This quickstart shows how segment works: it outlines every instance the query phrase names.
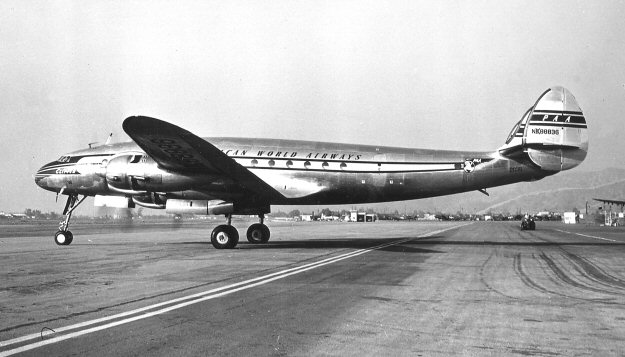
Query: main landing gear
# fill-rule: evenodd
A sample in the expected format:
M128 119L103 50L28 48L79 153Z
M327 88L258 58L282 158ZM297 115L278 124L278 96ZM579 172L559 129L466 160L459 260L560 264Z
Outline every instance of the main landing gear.
M264 223L264 214L259 214L260 223L253 224L248 228L247 233L247 239L251 244L265 243L269 241L270 235L270 231L268 227Z
M231 249L235 247L238 243L239 239L239 235L237 230L231 225L231 221L232 215L228 213L226 216L227 220L227 224L218 226L212 231L211 236L211 242L216 249Z
M239 232L231 224L232 214L226 214L227 224L218 226L211 232L211 242L216 249L232 249L239 243ZM259 214L260 223L251 224L247 231L247 239L251 244L265 243L269 241L270 235L270 230L264 223L264 214Z
M59 227L59 231L56 232L54 238L56 245L68 245L72 243L73 239L73 234L68 230L71 217L73 210L77 208L88 196L84 196L82 199L78 200L78 195L76 194L69 195L63 213L65 216L64 220L60 222Z

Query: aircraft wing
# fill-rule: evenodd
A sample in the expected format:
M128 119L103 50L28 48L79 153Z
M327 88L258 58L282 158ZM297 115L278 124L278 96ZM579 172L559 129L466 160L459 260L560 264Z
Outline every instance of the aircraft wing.
M249 191L267 199L273 198L277 199L284 198L280 193L210 143L186 130L161 120L143 116L133 116L126 119L123 124L124 131L162 168L176 172L182 172L205 173L227 177Z
M603 203L619 205L625 205L625 201L619 200L611 200L596 198L594 198L592 199Z

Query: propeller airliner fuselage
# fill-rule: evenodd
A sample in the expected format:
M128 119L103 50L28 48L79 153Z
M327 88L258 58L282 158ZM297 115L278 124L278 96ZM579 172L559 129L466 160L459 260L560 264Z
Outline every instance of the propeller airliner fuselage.
M401 148L289 140L229 138L201 138L177 126L160 120L142 116L128 117L122 126L133 142L107 145L71 152L42 167L35 176L36 183L42 188L68 196L63 219L54 240L59 245L69 245L74 238L68 228L72 212L87 196L95 196L96 204L104 202L107 206L130 207L140 206L165 210L170 213L224 214L229 223L214 228L210 240L216 248L233 248L238 244L239 234L230 224L231 215L259 215L260 222L249 226L246 238L252 243L266 243L271 235L263 220L271 205L350 204L406 200L444 195L476 190L518 182L536 180L576 166L584 160L588 149L588 141L586 121L575 99L569 91L561 87L553 87L543 93L512 130L505 144L494 152L468 152Z

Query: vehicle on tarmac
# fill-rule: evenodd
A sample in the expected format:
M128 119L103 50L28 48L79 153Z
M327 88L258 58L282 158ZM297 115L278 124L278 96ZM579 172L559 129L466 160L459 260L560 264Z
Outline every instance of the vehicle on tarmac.
M520 224L521 230L535 230L535 221L533 216L531 216L525 215L521 221L521 226Z

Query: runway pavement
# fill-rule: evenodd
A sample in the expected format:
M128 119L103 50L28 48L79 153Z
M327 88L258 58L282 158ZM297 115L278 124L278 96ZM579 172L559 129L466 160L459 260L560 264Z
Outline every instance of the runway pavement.
M251 245L243 239L235 250L214 250L208 237L214 223L125 227L88 225L75 227L73 244L62 248L52 241L53 228L23 226L21 230L6 230L0 239L0 355L147 355L160 356L183 355L395 355L428 356L466 355L503 356L617 356L625 354L625 229L537 221L537 231L520 231L517 222L456 222L297 223L269 222L273 237L267 245ZM243 236L248 223L239 221L234 223Z

